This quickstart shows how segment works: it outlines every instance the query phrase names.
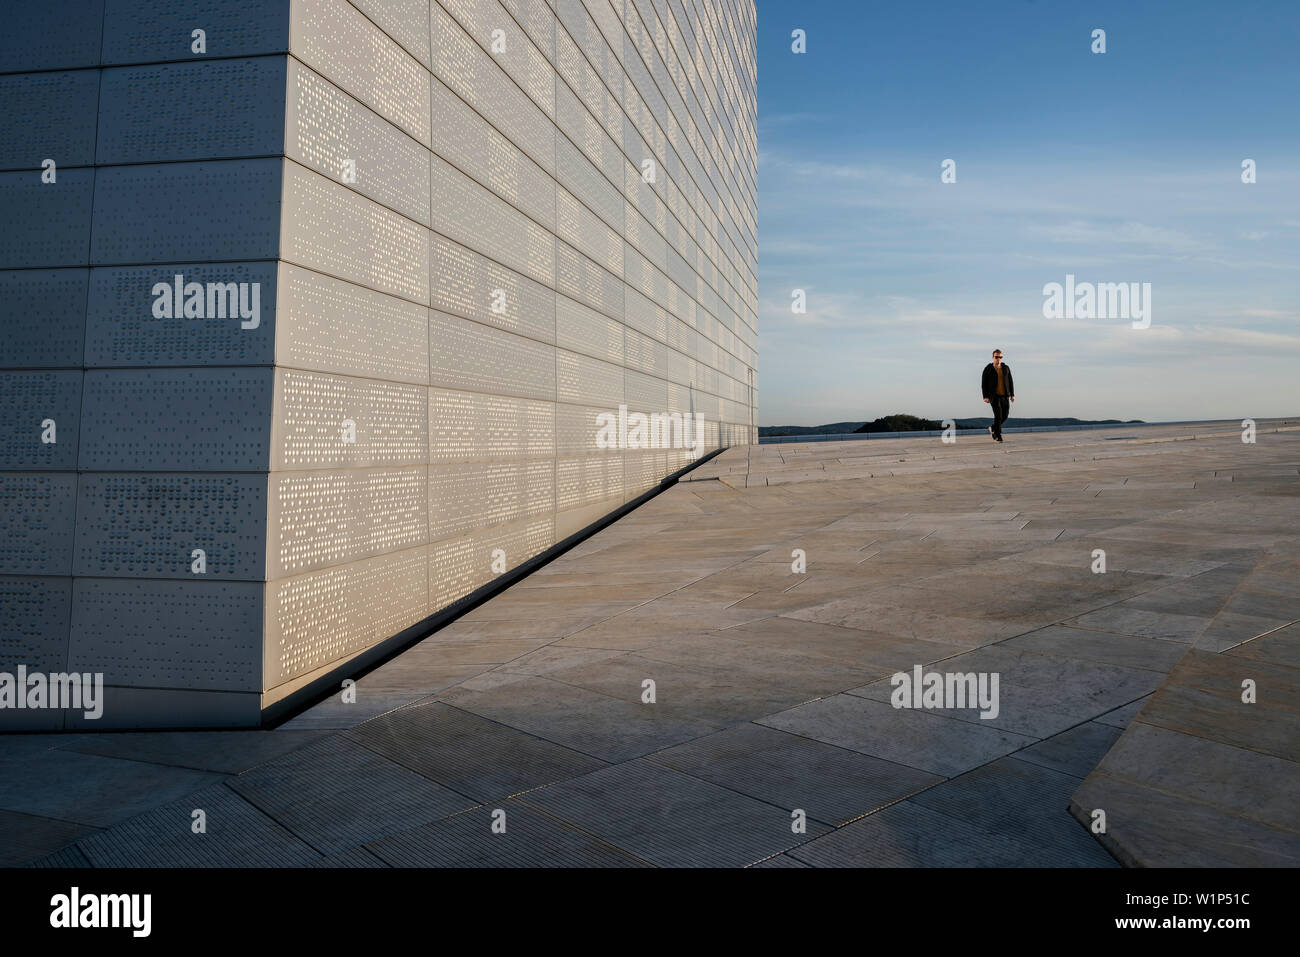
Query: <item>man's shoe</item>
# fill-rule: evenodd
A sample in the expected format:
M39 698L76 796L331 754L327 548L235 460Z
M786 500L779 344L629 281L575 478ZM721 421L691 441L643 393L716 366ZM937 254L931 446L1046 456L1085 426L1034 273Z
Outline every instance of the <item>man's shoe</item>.
M1000 443L1003 442L1003 438L1000 436L996 436L996 441Z

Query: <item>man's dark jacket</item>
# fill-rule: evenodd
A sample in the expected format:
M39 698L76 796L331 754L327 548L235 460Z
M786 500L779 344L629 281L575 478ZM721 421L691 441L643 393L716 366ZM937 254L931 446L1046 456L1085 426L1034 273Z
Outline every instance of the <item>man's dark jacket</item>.
M997 393L997 385L998 375L994 364L990 361L983 371L981 384L983 397L991 400ZM1008 399L1014 397L1014 387L1010 367L1005 361L1002 365L1006 395Z

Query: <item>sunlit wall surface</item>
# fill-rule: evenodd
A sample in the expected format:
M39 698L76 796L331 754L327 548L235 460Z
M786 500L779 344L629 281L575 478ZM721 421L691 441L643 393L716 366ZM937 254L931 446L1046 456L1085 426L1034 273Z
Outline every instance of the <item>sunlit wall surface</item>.
M751 0L300 0L289 2L102 0L61 5L7 4L0 46L0 394L0 669L104 674L104 717L51 708L0 711L0 727L184 726L258 723L264 710L430 616L654 486L705 449L755 441L756 275L755 11ZM703 443L625 440L612 445L598 423L641 412L704 422Z

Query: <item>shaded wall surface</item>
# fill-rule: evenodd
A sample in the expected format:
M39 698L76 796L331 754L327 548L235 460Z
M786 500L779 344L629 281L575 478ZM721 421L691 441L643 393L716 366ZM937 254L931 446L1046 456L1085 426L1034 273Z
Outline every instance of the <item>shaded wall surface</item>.
M704 424L703 449L756 441L755 11L751 0L293 0L283 2L99 0L58 5L6 3L0 46L0 500L0 670L103 673L104 717L88 723L80 711L0 709L0 728L246 725L321 676L341 674L358 654L418 623L644 492L693 460L690 448L607 448L600 415L695 413Z

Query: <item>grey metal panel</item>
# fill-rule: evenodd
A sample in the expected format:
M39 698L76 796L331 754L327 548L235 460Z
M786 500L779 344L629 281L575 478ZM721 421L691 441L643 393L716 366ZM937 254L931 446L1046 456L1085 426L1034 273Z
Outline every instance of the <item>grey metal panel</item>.
M337 182L345 182L343 176L354 174L353 189L425 225L429 224L430 189L429 152L422 144L296 60L289 58L285 120L285 154Z
M427 146L431 122L427 69L345 0L291 0L291 52L310 67Z
M494 394L544 399L554 399L556 387L555 347L472 321L430 310L430 384L436 387L490 392Z
M245 263L196 263L141 267L100 267L92 270L85 322L85 363L86 367L147 366L271 365L274 360L277 299L277 272L275 262ZM252 306L252 283L258 284L257 317L243 320L239 315L156 318L152 312L156 298L152 291L156 283L165 283L174 288L176 275L183 276L182 288L191 282L204 285L204 310L207 314L207 283L247 283L247 303Z
M352 0L352 4L426 67L430 67L429 0Z
M267 469L272 388L272 369L90 370L85 375L85 417L80 468L94 471L131 470L160 471L263 471Z
M12 672L20 663L33 671L63 671L66 665L68 644L67 624L71 602L72 579L64 577L18 577L0 576L0 618L5 624L0 630L0 671Z
M62 0L56 14L47 3L11 2L4 5L4 30L0 32L0 71L5 72L86 67L99 65L104 0Z
M271 476L266 545L268 578L274 579L424 544L428 539L428 494L425 465L380 469L357 469L275 473Z
M285 56L274 56L104 69L101 90L95 159L99 164L162 162L191 159L217 159L273 155L283 152L284 124Z
M495 0L435 0L458 20L466 32L481 46L490 50L494 31L501 30L505 48L504 52L495 54L496 62L534 102L551 118L554 114L554 72L549 61L549 47L544 51L539 49L525 31L518 26L511 15Z
M281 263L277 294L277 363L281 366L403 382L428 383L428 308L307 269Z
M40 368L79 367L82 363L86 302L89 270L81 268L65 269L17 270L0 271L0 368Z
M202 57L231 57L286 52L288 48L288 0L166 0L105 0L103 48L103 64L118 64L160 61L187 61ZM206 53L192 53L192 32L202 28L206 34Z
M95 176L94 169L57 169L55 183L42 183L40 171L0 173L0 221L6 225L0 233L0 264L8 268L86 265L90 243L91 210Z
M429 230L338 183L293 162L285 162L283 230L280 239L281 259L423 304L428 304L429 262Z
M265 475L202 474L81 473L77 497L77 520L74 576L126 578L177 578L198 581L227 579L256 581L265 579L267 480ZM193 550L200 549L205 553L205 572L192 571Z
M427 389L423 386L277 368L272 423L271 470L413 465L426 463L428 451Z
M0 473L0 574L70 575L76 503L77 474L71 473Z
M277 257L280 223L280 194L283 160L258 159L99 168L95 191L92 261L96 264L129 264L227 260L273 259Z
M46 158L54 159L59 167L90 165L94 162L96 126L96 104L99 79L98 71L82 70L66 72L48 72L0 76L0 169L39 169Z
M550 458L442 465L430 467L428 487L429 539L433 541L468 534L479 528L494 526L522 519L539 517L555 511L555 462Z
M150 581L97 578L75 578L68 650L68 670L103 673L105 684L123 687L174 688L193 690L257 691L260 674L259 647L263 585L255 583L207 581Z
M432 237L431 305L436 309L544 342L554 343L556 331L556 295L553 290L436 233Z
M436 463L508 458L529 458L554 454L556 438L556 405L552 402L430 387L428 419L430 432L429 463Z
M42 371L38 372L0 372L0 469L39 470L67 470L76 469L82 387L82 371Z

